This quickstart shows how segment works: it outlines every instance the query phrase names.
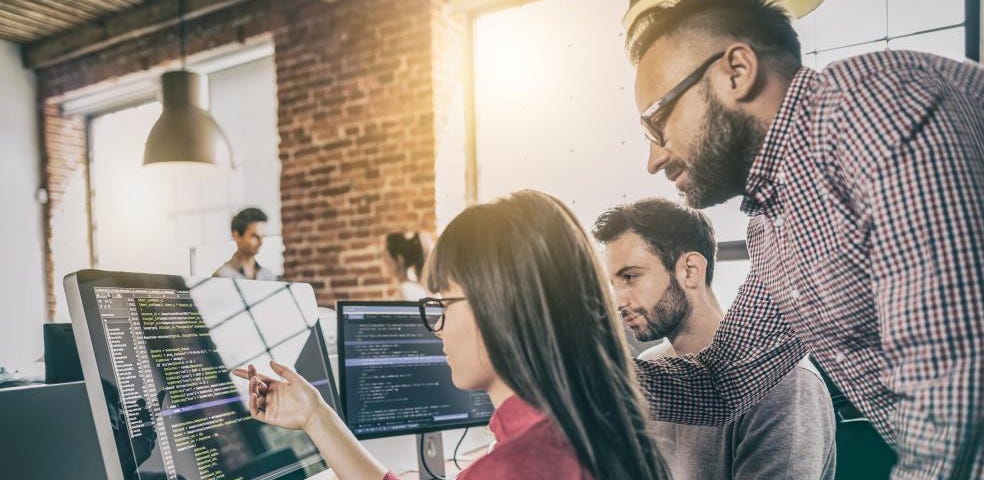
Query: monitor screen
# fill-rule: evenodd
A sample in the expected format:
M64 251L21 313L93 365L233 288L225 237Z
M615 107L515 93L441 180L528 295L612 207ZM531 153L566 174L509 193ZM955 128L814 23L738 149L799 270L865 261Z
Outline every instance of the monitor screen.
M453 384L441 340L422 325L417 302L338 302L337 309L339 348L339 372L342 407L347 425L359 439L419 433L487 424L494 409L486 393L459 390Z
M270 426L251 418L248 409L248 382L231 375L231 369L252 364L272 377L268 360L275 360L296 370L316 386L329 404L336 405L336 395L312 288L306 284L140 274L85 270L66 277L66 287L81 362L108 478L186 480L211 479L308 479L330 474L316 448L303 433Z

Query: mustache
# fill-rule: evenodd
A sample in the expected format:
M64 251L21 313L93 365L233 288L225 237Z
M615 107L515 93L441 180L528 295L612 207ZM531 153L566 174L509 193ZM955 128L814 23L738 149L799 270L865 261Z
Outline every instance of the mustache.
M619 313L623 319L625 319L633 315L646 316L648 312L645 308L630 309L626 307L622 307L624 308L619 308Z
M669 160L664 168L665 176L671 181L675 181L676 178L686 170L686 166L683 162L676 160Z

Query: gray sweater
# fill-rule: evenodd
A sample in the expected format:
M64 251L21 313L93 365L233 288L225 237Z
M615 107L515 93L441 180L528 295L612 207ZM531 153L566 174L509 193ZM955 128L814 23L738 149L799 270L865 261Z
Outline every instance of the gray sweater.
M830 396L822 379L808 358L804 358L761 402L730 425L719 427L684 425L656 421L656 441L674 480L774 479L805 480L816 479L833 480L835 468L835 421ZM673 352L667 341L640 354L641 359L650 359Z

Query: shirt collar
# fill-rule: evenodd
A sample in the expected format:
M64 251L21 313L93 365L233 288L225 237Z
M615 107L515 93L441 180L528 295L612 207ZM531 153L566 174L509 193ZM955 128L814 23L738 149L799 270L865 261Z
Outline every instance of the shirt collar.
M258 261L254 261L254 268L255 272L259 272L265 268L261 266ZM243 267L241 265L239 270L244 271Z
M519 436L535 424L545 418L543 414L514 394L505 400L495 411L490 420L489 427L496 439L498 444Z
M245 275L244 267L241 263L237 261L235 255L226 263L229 265L241 274ZM254 268L256 273L260 272L263 268L258 261L254 261Z
M745 184L746 195L741 207L742 211L750 215L756 215L774 200L779 184L783 183L780 178L788 144L795 127L796 113L808 102L820 79L820 75L815 71L806 67L801 67L794 76L777 113L750 168Z

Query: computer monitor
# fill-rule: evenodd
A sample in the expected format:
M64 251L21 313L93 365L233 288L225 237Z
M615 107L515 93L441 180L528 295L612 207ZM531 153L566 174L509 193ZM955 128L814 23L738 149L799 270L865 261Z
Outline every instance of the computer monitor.
M77 381L83 381L80 363L71 323L45 323L43 327L43 337L44 351L43 355L45 366L45 384L53 384Z
M330 472L312 442L301 432L266 425L249 417L248 406L248 382L231 375L231 369L252 364L272 376L268 362L271 358L295 369L315 385L329 404L337 405L335 388L320 327L313 289L307 284L174 276L85 270L66 276L65 285L85 383L107 476L110 480L285 479L329 479Z
M373 301L342 301L337 303L339 373L342 409L346 423L358 439L365 439L485 425L493 412L493 406L485 393L460 390L453 385L450 370L439 339L422 324L417 302Z

